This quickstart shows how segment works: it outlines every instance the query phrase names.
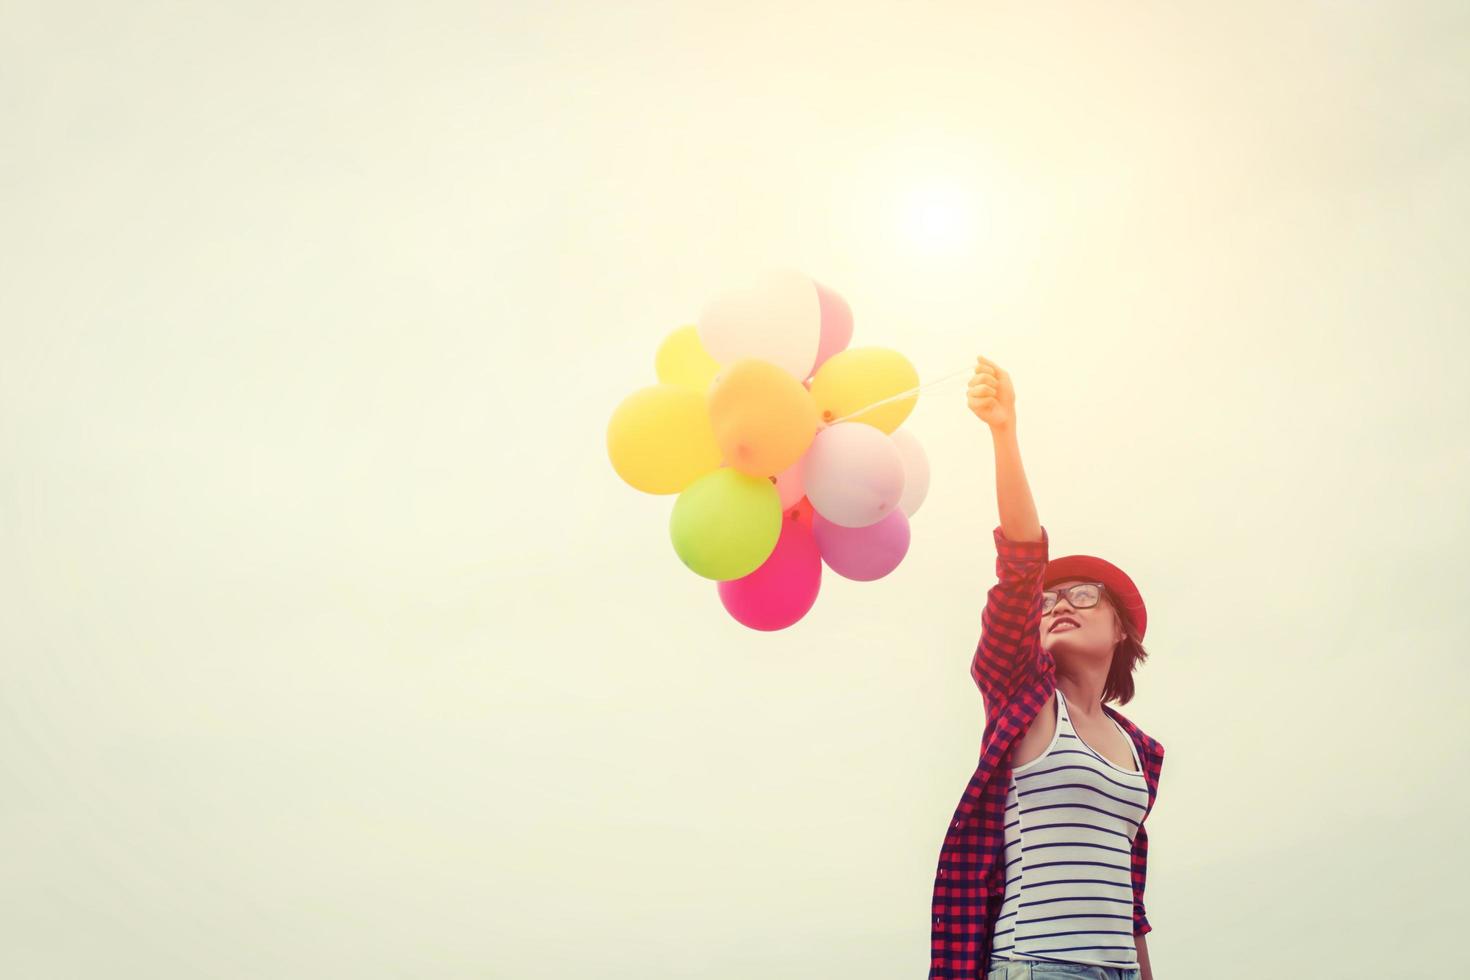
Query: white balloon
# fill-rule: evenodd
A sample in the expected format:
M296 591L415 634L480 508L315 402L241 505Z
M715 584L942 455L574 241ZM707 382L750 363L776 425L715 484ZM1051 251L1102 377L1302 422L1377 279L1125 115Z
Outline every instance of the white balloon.
M744 358L757 358L774 363L802 382L811 376L821 339L821 310L816 284L810 278L790 270L776 270L743 287L725 292L708 303L697 319L697 333L706 351L723 366Z
M866 527L879 521L898 505L904 490L904 464L898 448L885 432L862 422L840 422L821 429L802 459L802 478L807 496L815 511L832 523L846 527Z
M919 509L927 495L930 481L930 470L927 456L917 438L908 429L900 428L888 435L899 451L903 461L905 482L903 494L899 504L905 515L911 517Z

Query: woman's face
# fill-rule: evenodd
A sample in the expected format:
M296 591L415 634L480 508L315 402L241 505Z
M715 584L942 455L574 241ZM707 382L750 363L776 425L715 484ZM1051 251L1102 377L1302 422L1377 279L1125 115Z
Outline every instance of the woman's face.
M1125 634L1104 593L1095 606L1080 609L1073 606L1067 596L1061 595L1050 611L1043 613L1040 628L1042 646L1056 658L1060 655L1094 657L1110 660L1114 650ZM1067 579L1047 586L1046 591L1058 592L1087 580L1083 579Z

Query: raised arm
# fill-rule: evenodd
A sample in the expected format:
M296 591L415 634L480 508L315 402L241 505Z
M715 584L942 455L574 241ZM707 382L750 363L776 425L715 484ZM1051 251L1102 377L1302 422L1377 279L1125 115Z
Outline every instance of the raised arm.
M1043 573L1048 559L1048 537L1043 527L1036 542L1011 541L998 526L992 531L997 554L996 567L997 583L989 590L982 616L981 636L972 661L971 673L986 702L988 712L1008 699L1039 664L1040 648L1040 598Z
M992 361L980 356L968 388L968 401L971 411L989 427L994 447L997 497L1001 526L1007 538L1019 542L1037 542L1041 540L1042 530L1021 460L1016 429L1016 394L1011 375Z
M1040 595L1050 540L1040 522L1021 460L1016 428L1015 391L1009 373L981 356L969 385L968 400L972 412L989 426L995 453L996 487L1000 526L994 529L997 584L990 589L982 616L982 634L970 670L988 705L998 703L1010 696L1039 660Z

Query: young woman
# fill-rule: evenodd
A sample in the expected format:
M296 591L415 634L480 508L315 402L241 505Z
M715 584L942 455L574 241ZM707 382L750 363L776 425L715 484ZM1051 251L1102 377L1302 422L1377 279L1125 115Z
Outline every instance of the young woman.
M994 441L1000 525L995 530L997 584L989 591L971 671L985 701L986 721L981 758L947 831L934 884L930 979L1153 980L1145 936L1150 930L1143 903L1148 841L1143 824L1155 801L1164 748L1106 702L1132 700L1134 667L1145 659L1146 608L1134 582L1115 565L1093 556L1071 555L1048 561L1049 537L1041 525L1022 467L1015 426L1015 390L1007 372L981 356L969 388L969 407L990 429Z

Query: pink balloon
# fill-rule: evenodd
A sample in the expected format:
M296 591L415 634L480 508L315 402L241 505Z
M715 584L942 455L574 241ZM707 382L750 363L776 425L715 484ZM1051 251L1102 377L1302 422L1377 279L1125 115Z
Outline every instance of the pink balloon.
M813 533L823 561L835 572L849 579L860 581L872 581L886 576L901 563L909 547L911 539L909 521L901 509L893 509L881 520L868 526L851 528L836 524L816 513L813 524Z
M820 312L820 337L817 356L810 374L814 376L826 359L847 348L853 334L853 316L849 305L839 294L820 283L815 283L818 296Z
M930 480L930 470L926 453L912 432L904 428L899 428L890 434L890 439L899 450L903 462L905 477L904 488L899 505L907 517L912 517L922 504L927 494Z
M782 510L789 510L798 503L804 496L805 491L801 476L801 461L799 458L783 471L771 478L777 488Z
M793 511L784 515L780 537L770 557L757 570L742 578L717 582L720 599L733 618L751 628L764 631L784 629L802 619L814 604L820 588L822 563L810 524Z
M803 489L816 511L828 520L846 527L863 527L876 523L897 507L904 489L904 463L898 448L886 433L863 422L838 422L820 429L801 460Z

